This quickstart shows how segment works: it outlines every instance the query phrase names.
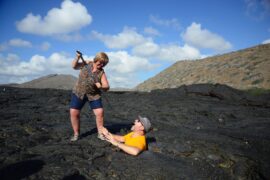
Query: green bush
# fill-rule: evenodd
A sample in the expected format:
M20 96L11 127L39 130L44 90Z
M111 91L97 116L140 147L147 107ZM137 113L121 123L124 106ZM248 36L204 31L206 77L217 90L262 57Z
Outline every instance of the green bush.
M248 89L247 92L248 94L256 96L264 94L270 93L270 89L256 88L250 88L252 89Z
M250 83L254 85L257 84L261 83L265 80L263 78L259 79L258 79L252 82Z

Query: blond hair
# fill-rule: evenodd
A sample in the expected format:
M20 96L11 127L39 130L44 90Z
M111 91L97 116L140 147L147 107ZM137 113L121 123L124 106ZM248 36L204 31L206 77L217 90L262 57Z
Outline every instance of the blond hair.
M105 66L109 61L109 59L106 53L102 52L98 52L95 57L94 59L94 63L98 62L99 61L103 63L104 65L102 66Z

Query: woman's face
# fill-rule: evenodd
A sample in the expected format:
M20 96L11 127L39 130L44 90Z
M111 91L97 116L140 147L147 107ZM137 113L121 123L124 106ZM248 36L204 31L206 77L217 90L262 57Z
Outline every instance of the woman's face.
M105 63L102 61L98 61L95 63L97 68L100 69L103 67L104 67Z

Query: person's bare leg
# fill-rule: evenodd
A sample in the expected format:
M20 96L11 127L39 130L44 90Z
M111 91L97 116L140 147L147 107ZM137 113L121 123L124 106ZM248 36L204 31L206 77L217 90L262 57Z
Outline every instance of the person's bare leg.
M74 135L79 135L80 133L80 110L70 108L70 115L71 123L74 133Z
M104 126L104 113L103 108L97 108L99 109L94 109L93 111L96 117L96 121L97 129L98 133L102 133L102 130Z

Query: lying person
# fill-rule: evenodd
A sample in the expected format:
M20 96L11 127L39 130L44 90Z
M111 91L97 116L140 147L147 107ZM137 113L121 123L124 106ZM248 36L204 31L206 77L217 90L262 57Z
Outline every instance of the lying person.
M139 116L138 117L134 122L134 124L131 128L132 132L129 133L124 136L113 134L112 134L105 128L103 128L103 136L104 134L106 140L115 146L116 146L122 150L127 153L135 156L146 149L147 147L145 134L150 131L151 127L151 124L148 118Z

